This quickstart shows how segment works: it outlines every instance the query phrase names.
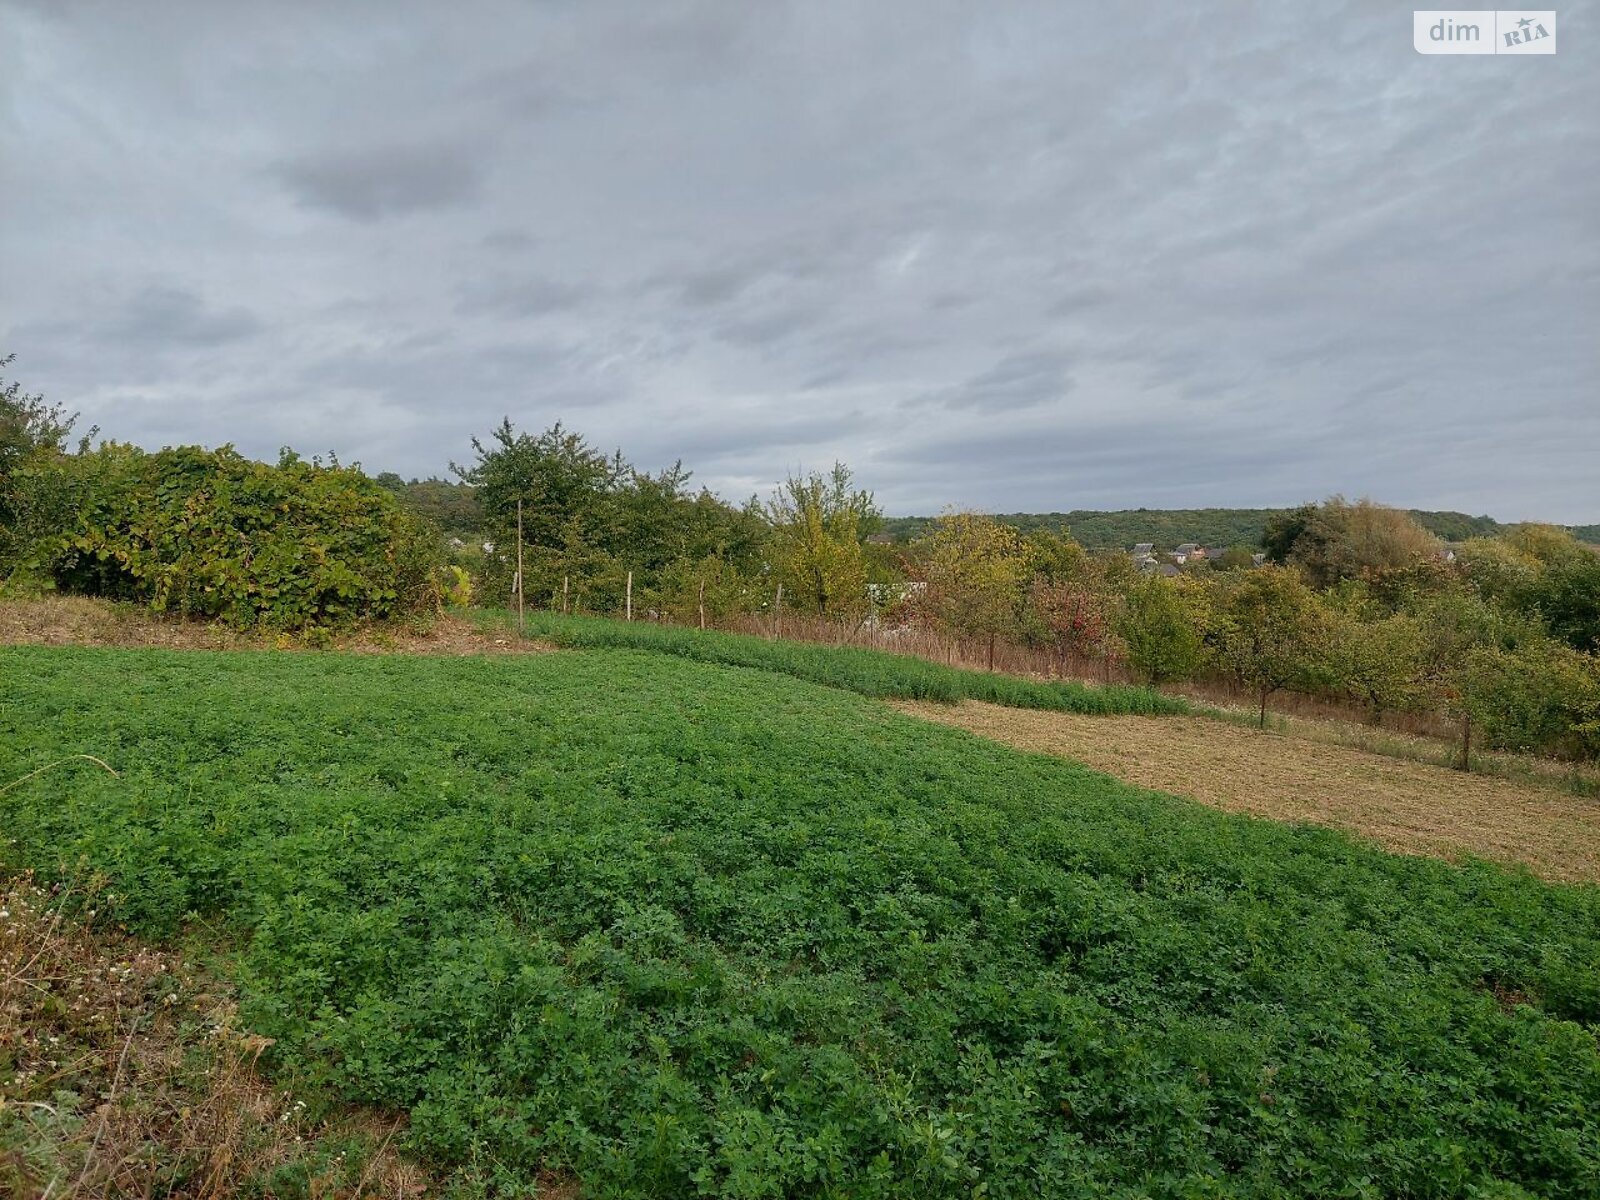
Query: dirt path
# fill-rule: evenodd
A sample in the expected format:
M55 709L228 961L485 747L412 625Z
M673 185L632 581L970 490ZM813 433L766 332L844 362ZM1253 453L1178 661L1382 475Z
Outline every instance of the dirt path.
M1600 802L1545 788L1376 755L1361 750L1267 733L1201 717L1102 717L1012 709L968 700L957 706L917 703L895 704L901 711L927 720L959 727L1017 748L1064 756L1134 784L1183 796L1223 810L1336 827L1371 838L1391 850L1451 859L1466 853L1503 862L1525 864L1546 879L1600 883Z

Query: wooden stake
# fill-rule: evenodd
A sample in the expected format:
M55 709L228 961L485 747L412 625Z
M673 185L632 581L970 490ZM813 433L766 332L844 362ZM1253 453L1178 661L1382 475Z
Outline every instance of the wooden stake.
M522 501L519 497L517 504L517 563L515 581L515 589L517 598L519 635L524 632L523 568L523 532Z
M562 601L562 613L565 615L568 611L569 576L564 574L563 578Z
M775 622L776 636L781 637L781 627L783 586L780 581L777 586L775 604Z
M706 627L706 622L704 601L705 589L705 582L703 578L699 580L698 595L698 604L699 628L703 631Z
M626 619L631 622L633 618L632 603L633 573L631 570L627 573L626 588Z

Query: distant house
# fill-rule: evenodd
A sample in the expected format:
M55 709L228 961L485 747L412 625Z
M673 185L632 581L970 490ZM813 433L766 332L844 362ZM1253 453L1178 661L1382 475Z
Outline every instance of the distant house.
M1176 547L1173 553L1174 560L1181 565L1193 558L1205 558L1205 550L1196 543L1185 543Z
M1158 573L1163 577L1170 578L1179 576L1181 573L1177 566L1170 564L1160 564L1158 568Z
M1132 554L1134 558L1153 557L1153 543L1146 542L1137 544L1133 547Z

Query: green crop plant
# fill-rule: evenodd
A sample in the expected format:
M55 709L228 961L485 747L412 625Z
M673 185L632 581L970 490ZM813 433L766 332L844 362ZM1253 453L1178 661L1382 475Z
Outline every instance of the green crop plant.
M464 1195L531 1195L540 1179L575 1177L587 1197L1506 1196L1593 1197L1600 1160L1600 893L1494 868L1387 855L1334 832L1231 816L901 716L869 699L776 674L625 650L471 659L0 648L0 781L82 752L110 764L66 763L0 794L0 851L13 867L104 873L113 916L147 937L173 937L197 916L223 936L247 1027L276 1041L264 1062L323 1095L410 1114L406 1140Z

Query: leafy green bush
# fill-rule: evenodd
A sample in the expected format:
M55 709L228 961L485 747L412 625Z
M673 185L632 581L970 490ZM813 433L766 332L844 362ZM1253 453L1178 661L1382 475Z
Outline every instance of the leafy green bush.
M32 488L51 499L43 508L54 528L39 531L34 564L63 590L140 602L156 610L221 619L240 628L261 625L286 629L345 624L360 618L387 618L437 605L437 534L402 509L392 495L355 469L304 461L287 451L275 467L246 459L228 446L216 450L188 447L148 453L128 445L107 444L92 452L58 458L40 466Z
M575 617L542 612L526 616L529 634L569 648L628 648L668 654L704 662L770 671L870 696L953 702L968 698L1012 707L1098 714L1168 714L1188 711L1184 702L1142 687L1091 686L1070 682L1041 682L993 673L957 669L915 658L859 648L826 646L651 623Z
M1548 751L1556 748L1578 757L1595 755L1595 741L1586 737L1585 721L1600 714L1600 670L1592 656L1584 655L1550 639L1531 638L1513 650L1497 646L1476 647L1469 653L1465 667L1467 712L1477 721L1490 746L1516 751Z
M0 853L50 870L80 859L110 874L114 915L147 934L179 929L187 913L226 914L246 1023L277 1041L267 1059L324 1093L410 1112L409 1144L455 1176L459 1195L531 1196L543 1172L577 1176L586 1197L985 1197L1592 1196L1600 1164L1600 889L1549 886L1523 874L1380 853L1335 833L1219 813L898 715L853 696L776 676L623 651L478 660L0 648L0 705L0 782L82 749L103 754L123 775L61 767L0 794Z

